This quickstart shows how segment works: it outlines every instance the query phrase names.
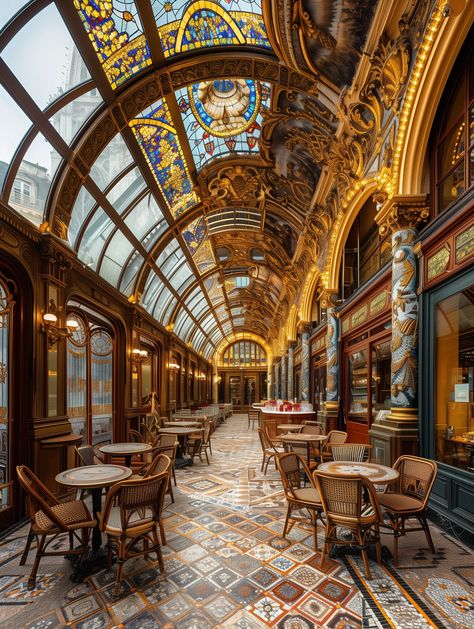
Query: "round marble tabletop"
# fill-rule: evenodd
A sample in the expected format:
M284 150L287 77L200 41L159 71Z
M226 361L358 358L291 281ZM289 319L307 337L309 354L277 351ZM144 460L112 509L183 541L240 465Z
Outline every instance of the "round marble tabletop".
M186 421L182 420L184 421L171 421L169 422L165 421L164 423L166 428L171 427L179 427L183 428L187 427L200 426L202 425L202 422L194 421Z
M327 435L320 435L301 433L293 433L295 434L283 435L279 435L284 443L285 441L292 442L298 442L296 441L305 442L309 442L313 441L318 442L322 442L327 439Z
M393 468L379 464L362 462L362 463L339 461L329 461L318 466L318 471L327 472L334 474L347 475L360 475L366 477L372 482L378 484L387 484L395 480L399 477L399 472Z
M300 430L303 428L304 424L279 424L278 426L277 424L277 429L282 430L291 431L296 430Z
M203 431L203 429L201 428L171 427L173 428L162 428L158 431L161 433L169 434L184 435L188 435L196 432Z
M125 480L132 475L132 469L120 465L104 464L98 464L96 465L91 465L74 468L60 472L56 477L56 481L61 484L73 487L78 487L90 489L96 487L103 487L112 485L120 481Z
M149 451L153 448L151 445L146 443L132 442L128 442L124 443L119 443L107 444L99 448L100 452L111 455L122 456L137 454L141 454Z

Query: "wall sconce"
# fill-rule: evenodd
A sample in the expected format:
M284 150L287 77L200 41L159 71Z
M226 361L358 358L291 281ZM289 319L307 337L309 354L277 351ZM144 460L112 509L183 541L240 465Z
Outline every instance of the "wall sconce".
M170 362L169 364L168 362L168 370L174 373L178 373L180 370L180 366L179 364L174 362Z
M41 310L42 317L42 321L40 325L40 331L47 334L48 346L50 348L61 338L70 338L78 327L79 323L74 319L70 318L66 320L65 328L61 326L58 315L62 310L62 307L56 306L54 300L50 300L47 313Z
M131 354L130 357L132 362L137 363L141 363L148 359L148 352L145 350L140 350L139 348L135 348L131 350Z
M199 380L205 380L206 377L204 373L200 373L198 377Z

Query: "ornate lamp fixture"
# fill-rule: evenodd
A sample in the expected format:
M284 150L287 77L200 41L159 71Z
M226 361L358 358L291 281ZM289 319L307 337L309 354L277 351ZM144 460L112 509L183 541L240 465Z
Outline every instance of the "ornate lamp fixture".
M60 320L60 315L63 310L62 306L58 307L55 302L51 299L46 312L41 309L42 321L40 325L40 331L47 335L48 343L48 347L52 348L55 343L61 338L67 338L71 337L76 329L78 328L79 324L75 319L71 318L67 319L63 327Z
M131 356L130 354L131 361L138 364L143 362L148 359L148 353L146 350L142 350L138 348L133 348L131 351Z
M178 373L180 370L180 365L176 362L169 362L168 365L168 370L173 373Z

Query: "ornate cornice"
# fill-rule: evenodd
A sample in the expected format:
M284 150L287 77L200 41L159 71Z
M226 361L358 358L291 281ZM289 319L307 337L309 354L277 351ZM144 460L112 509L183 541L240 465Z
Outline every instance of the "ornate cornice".
M380 235L385 235L389 232L394 233L401 230L410 229L416 230L420 224L428 219L430 211L427 195L416 195L412 196L395 196L388 200L378 211L376 217L376 221L379 226Z

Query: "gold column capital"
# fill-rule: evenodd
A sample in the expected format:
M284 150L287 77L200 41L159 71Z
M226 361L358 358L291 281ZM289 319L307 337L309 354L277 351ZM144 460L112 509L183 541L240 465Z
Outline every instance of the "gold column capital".
M389 232L394 233L401 230L408 229L417 229L420 224L428 219L430 211L427 195L422 194L418 195L397 195L390 198L381 206L376 215L375 219L379 227L379 232L383 236Z
M320 293L319 298L322 307L326 309L332 307L339 305L340 301L338 294L338 289L332 288L323 289Z

